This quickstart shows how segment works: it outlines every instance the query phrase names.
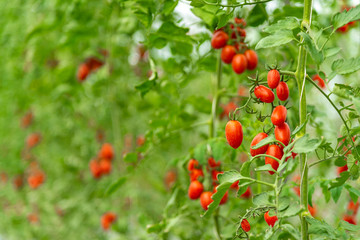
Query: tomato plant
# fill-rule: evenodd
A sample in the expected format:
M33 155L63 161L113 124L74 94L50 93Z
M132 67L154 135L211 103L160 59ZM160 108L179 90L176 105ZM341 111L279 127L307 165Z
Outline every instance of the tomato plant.
M360 50L359 46L360 24L360 6L358 0L337 2L304 0L275 1L271 0L163 0L53 1L15 1L0 2L0 39L2 43L0 73L0 134L0 239L230 239L359 239L360 155Z

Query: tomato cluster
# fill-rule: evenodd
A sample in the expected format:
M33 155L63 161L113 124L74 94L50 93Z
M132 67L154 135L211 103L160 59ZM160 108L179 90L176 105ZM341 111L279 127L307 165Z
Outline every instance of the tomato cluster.
M97 157L96 158L91 160L89 165L91 173L95 179L99 179L100 177L104 175L108 175L111 171L112 167L112 162L114 155L114 151L112 145L108 143L104 143L101 148Z
M215 31L213 35L211 40L211 44L214 49L222 49L221 53L221 57L222 61L226 64L231 64L234 72L238 74L242 74L246 69L250 70L254 70L257 66L258 62L258 58L256 52L248 48L245 42L246 32L244 28L246 24L245 20L240 18L235 18L234 22L222 28Z
M212 195L217 191L216 187L218 186L218 174L224 173L220 169L221 164L219 160L217 163L213 157L208 157L208 163L206 167L209 174L211 174L211 181L212 185L209 191L205 191L203 183L204 177L204 173L201 166L197 160L191 159L188 163L187 168L190 174L190 183L188 191L188 195L190 199L195 200L200 198L200 203L203 209L206 210L208 209L208 205L213 202ZM220 205L226 203L228 198L228 192L227 192L220 201Z
M338 28L337 31L341 33L345 33L348 32L351 27L355 27L356 25L356 21L352 21ZM348 11L353 7L349 7L343 6L342 9L343 12L345 10Z
M115 213L111 212L106 212L108 213L103 214L101 218L101 225L104 230L108 230L111 226L116 220L117 219L117 215Z
M79 66L77 74L77 78L79 82L83 82L89 75L97 70L102 66L104 65L104 62L101 60L95 57L89 57L82 63Z

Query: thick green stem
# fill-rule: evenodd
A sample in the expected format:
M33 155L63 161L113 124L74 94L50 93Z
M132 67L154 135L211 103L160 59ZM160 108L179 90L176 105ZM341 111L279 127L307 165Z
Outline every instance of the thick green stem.
M217 74L214 85L214 95L212 103L211 116L209 124L209 138L213 138L217 135L215 131L216 127L217 111L221 94L220 92L221 82L222 68L221 53L219 53L216 72L217 72ZM221 232L219 222L218 216L219 214L219 209L217 209L214 215L215 230L218 240L222 240L220 232Z
M299 125L305 123L307 114L306 101L305 81L306 75L306 61L307 53L305 48L303 44L304 40L301 36L300 43L298 61L297 68L295 74L296 79L299 91L299 110L300 119ZM300 204L303 211L307 212L308 200L308 168L307 157L304 153L300 155L300 169L301 173L300 194ZM312 7L312 0L304 0L304 4L303 19L301 25L303 32L310 28L311 23ZM308 226L304 215L302 211L300 218L301 218L301 240L308 240ZM300 137L306 134L306 126L296 135Z

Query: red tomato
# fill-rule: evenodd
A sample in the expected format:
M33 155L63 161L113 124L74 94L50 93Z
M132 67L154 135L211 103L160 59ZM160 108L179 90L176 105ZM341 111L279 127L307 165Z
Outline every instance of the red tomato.
M91 173L92 173L93 177L97 179L98 178L100 178L102 174L101 168L99 162L94 159L92 160L91 160L89 165Z
M212 203L214 201L211 198L213 193L209 192L203 192L200 197L200 202L203 209L206 210L208 209L208 205Z
M197 160L193 159L191 159L188 164L187 167L188 171L190 172L192 171L199 166L199 164Z
M317 212L317 210L315 205L314 203L312 208L309 204L308 207L308 209L310 213L314 218Z
M211 158L208 158L208 164L211 168L215 168L220 166L221 164L221 163L219 160L217 163L213 157L209 157Z
M346 165L339 167L337 169L338 176L339 175L343 172L348 170L348 166Z
M29 185L32 189L36 189L43 183L45 179L45 175L42 171L36 170L36 171L30 174L27 180Z
M235 73L240 74L244 72L246 70L247 66L247 62L246 58L244 54L237 54L233 57L232 62L232 67Z
M99 155L100 158L104 158L107 159L112 160L112 159L114 156L114 151L112 145L108 143L104 143L101 148Z
M29 135L26 140L26 144L28 148L32 148L36 146L41 140L41 134L37 133L33 133Z
M211 44L214 49L218 49L223 48L226 44L229 38L227 34L224 32L220 30L221 31L216 31L213 35L211 42Z
M289 144L290 140L290 129L287 123L284 123L281 125L276 126L274 131L276 140L280 141L281 142L286 146Z
M235 120L231 120L226 124L225 131L226 139L230 146L236 149L241 145L243 138L243 133L242 126L240 122Z
M111 161L108 159L101 159L99 163L100 169L101 169L101 173L106 175L110 173L112 168Z
M234 46L230 45L226 45L222 50L221 54L221 58L224 63L229 64L232 62L233 58L236 54L236 50Z
M356 221L355 216L345 215L344 214L343 220L351 224L356 225Z
M188 194L189 198L195 200L193 199L198 199L202 193L204 189L203 184L200 182L196 180L191 182L188 190Z
M283 152L281 148L277 145L273 144L268 147L266 154L277 158L277 159L281 160L282 156L283 156ZM279 166L279 162L276 160L270 157L265 157L265 164L270 164L274 170L277 170L278 166ZM270 171L268 172L272 175L276 172Z
M174 170L169 170L166 174L164 180L165 185L167 189L169 189L173 186L176 181L177 177L177 172Z
M252 50L248 49L249 50L246 50L244 54L247 60L247 69L252 70L256 68L258 63L258 58L256 52Z
M252 193L251 192L250 186L249 188L248 186L247 190L239 197L247 199L250 198Z
M228 190L224 195L220 202L220 205L225 204L227 202L228 196ZM217 191L216 187L218 186L214 186L213 193L216 193Z
M245 20L241 18L237 18L235 17L234 19L235 23L240 25L241 27L245 27L246 25L246 24Z
M346 24L342 26L337 29L338 32L345 33L349 30L349 26L350 25Z
M21 122L21 127L26 128L30 125L31 125L31 124L33 120L33 116L32 112L29 112L27 113L22 117Z
M250 225L247 219L243 219L241 223L241 227L245 232L249 232L251 228L250 229Z
M269 216L269 211L264 214L264 218L266 222L269 226L273 227L278 219L279 218L275 215L276 216Z
M238 183L239 185L239 181L240 180L236 181L229 187L232 188L234 190L238 190L239 188Z
M276 89L276 92L278 99L282 101L286 101L288 99L289 95L289 89L287 83L283 82L280 82Z
M349 203L347 208L348 210L353 212L353 215L356 215L358 211L360 205L358 200L356 203L356 204L351 200Z
M320 87L324 89L326 87L325 84L324 80L317 74L312 77L313 81L317 81L319 86Z
M212 180L214 181L218 181L218 174L222 174L224 172L222 171L212 170L211 172L212 176Z
M116 220L117 216L116 214L111 212L108 212L104 214L103 215L101 218L101 225L104 230L108 230L113 222Z
M256 145L262 140L268 137L269 136L265 133L261 132L262 133L257 134L253 139L250 145L250 152L251 156L255 156L260 154L264 154L267 151L269 144L268 144L257 149L252 149L251 147Z
M82 82L83 81L85 80L90 73L90 67L85 63L81 63L83 64L80 64L77 74L78 81Z
M104 62L100 60L99 59L94 57L91 57L86 60L87 67L88 66L90 69L90 71L95 71L102 66L103 66Z
M204 175L204 174L202 169L193 169L195 170L191 171L190 176L190 180L193 181L198 180L199 177L203 177Z
M271 120L273 124L277 126L281 125L285 122L287 114L287 110L285 106L279 105L273 111L271 116Z
M273 102L275 97L274 98L274 93L268 88L262 85L258 85L260 86L255 87L254 92L255 96L262 102L269 103Z
M280 74L278 70L274 69L268 72L267 79L268 86L273 89L275 88L279 85L280 81Z

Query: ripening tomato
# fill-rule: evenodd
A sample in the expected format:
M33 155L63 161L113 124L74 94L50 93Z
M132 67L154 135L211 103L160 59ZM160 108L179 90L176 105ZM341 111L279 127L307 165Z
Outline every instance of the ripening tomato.
M338 32L344 33L348 32L349 28L349 26L350 25L346 24L342 26L337 29Z
M315 205L314 203L312 208L309 204L308 207L308 209L310 213L314 218L317 212L317 210Z
M197 160L193 159L191 159L188 164L187 167L188 171L190 172L192 171L199 166L199 162Z
M103 158L112 160L114 156L114 151L112 145L108 143L104 143L101 148L99 155L100 158Z
M87 66L89 67L91 72L95 71L102 66L103 66L104 62L99 59L94 57L91 57L86 60L86 61Z
M356 221L355 216L345 215L344 214L343 220L351 224L356 225Z
M246 58L247 62L247 69L252 70L254 70L257 66L258 62L258 58L256 52L250 49L249 49L247 50L246 50L244 54Z
M213 194L212 192L203 192L200 197L200 202L203 209L206 210L208 209L208 205L209 205L213 202L213 198L212 200L211 198Z
M239 185L239 181L240 180L236 181L229 187L232 189L237 191L239 188L238 183Z
M220 205L225 204L227 202L228 196L228 190L224 195L220 202ZM217 191L217 186L218 185L214 186L213 193L216 193Z
M280 81L280 74L278 70L274 69L273 69L269 71L267 77L267 82L269 87L273 89L277 87L279 85Z
M231 120L226 124L225 131L226 139L230 146L236 149L241 145L243 138L243 133L242 126L240 122L235 120Z
M39 222L39 219L37 214L35 213L30 213L27 217L29 222L32 224L35 224Z
M272 156L276 158L280 161L283 155L283 152L281 148L277 145L273 144L268 147L266 154ZM270 164L274 170L277 170L279 166L279 162L276 160L270 157L265 157L265 164ZM268 172L272 175L276 172L270 171Z
M22 117L21 122L21 127L23 128L27 128L30 124L31 126L31 124L33 120L33 116L32 112L29 112L27 113Z
M211 42L211 44L214 49L218 49L223 48L226 44L229 38L227 34L224 32L220 30L221 31L216 31L213 35Z
M82 82L83 81L85 80L90 73L90 67L85 63L81 63L83 64L80 64L77 74L78 81Z
M287 110L285 106L279 105L273 111L271 116L271 120L273 124L277 126L281 125L285 122L287 114Z
M276 93L279 100L284 101L286 101L288 99L289 95L289 90L288 86L286 82L280 82L276 89Z
M36 170L36 171L30 174L27 180L29 185L32 189L36 189L43 183L45 179L45 175L42 171L38 170Z
M250 152L251 156L255 156L260 154L264 154L267 151L269 144L263 146L257 149L252 149L252 147L256 145L262 140L268 137L269 136L265 133L261 132L262 133L257 134L253 139L250 145Z
M233 57L232 62L232 67L235 73L240 74L244 72L246 70L247 66L247 62L246 58L244 54L237 54Z
M274 93L268 88L262 85L258 85L260 86L255 87L254 92L255 96L262 102L269 103L273 102L275 97L274 98Z
M269 216L269 211L264 214L264 218L266 222L269 226L273 227L278 219L279 218L275 215L276 216Z
M280 141L281 142L286 146L288 145L290 141L290 137L291 133L290 134L290 129L287 123L284 123L281 125L276 126L274 131L276 140Z
M234 19L235 23L241 26L241 27L245 27L246 25L246 23L244 19L235 17Z
M91 172L94 178L96 178L96 179L101 177L102 173L102 172L99 162L97 160L93 159L94 160L91 160L89 165L90 169Z
M189 198L193 200L198 199L202 193L204 189L203 184L200 182L196 180L194 181L192 181L189 186L188 193Z
M249 232L251 228L250 229L250 225L247 219L243 219L241 223L241 227L245 232Z
M321 87L323 89L325 89L326 85L325 87L325 83L324 80L317 74L313 76L312 79L313 81L317 81L317 82L320 88Z
M221 58L224 63L229 64L232 62L233 58L236 54L236 50L234 46L230 45L227 45L222 49L221 54Z
M103 214L101 218L101 225L104 230L108 230L113 222L116 220L117 216L116 214L111 212L106 212L108 213Z
M27 137L26 142L27 148L32 148L36 146L41 140L41 134L37 133L33 133L31 134Z

